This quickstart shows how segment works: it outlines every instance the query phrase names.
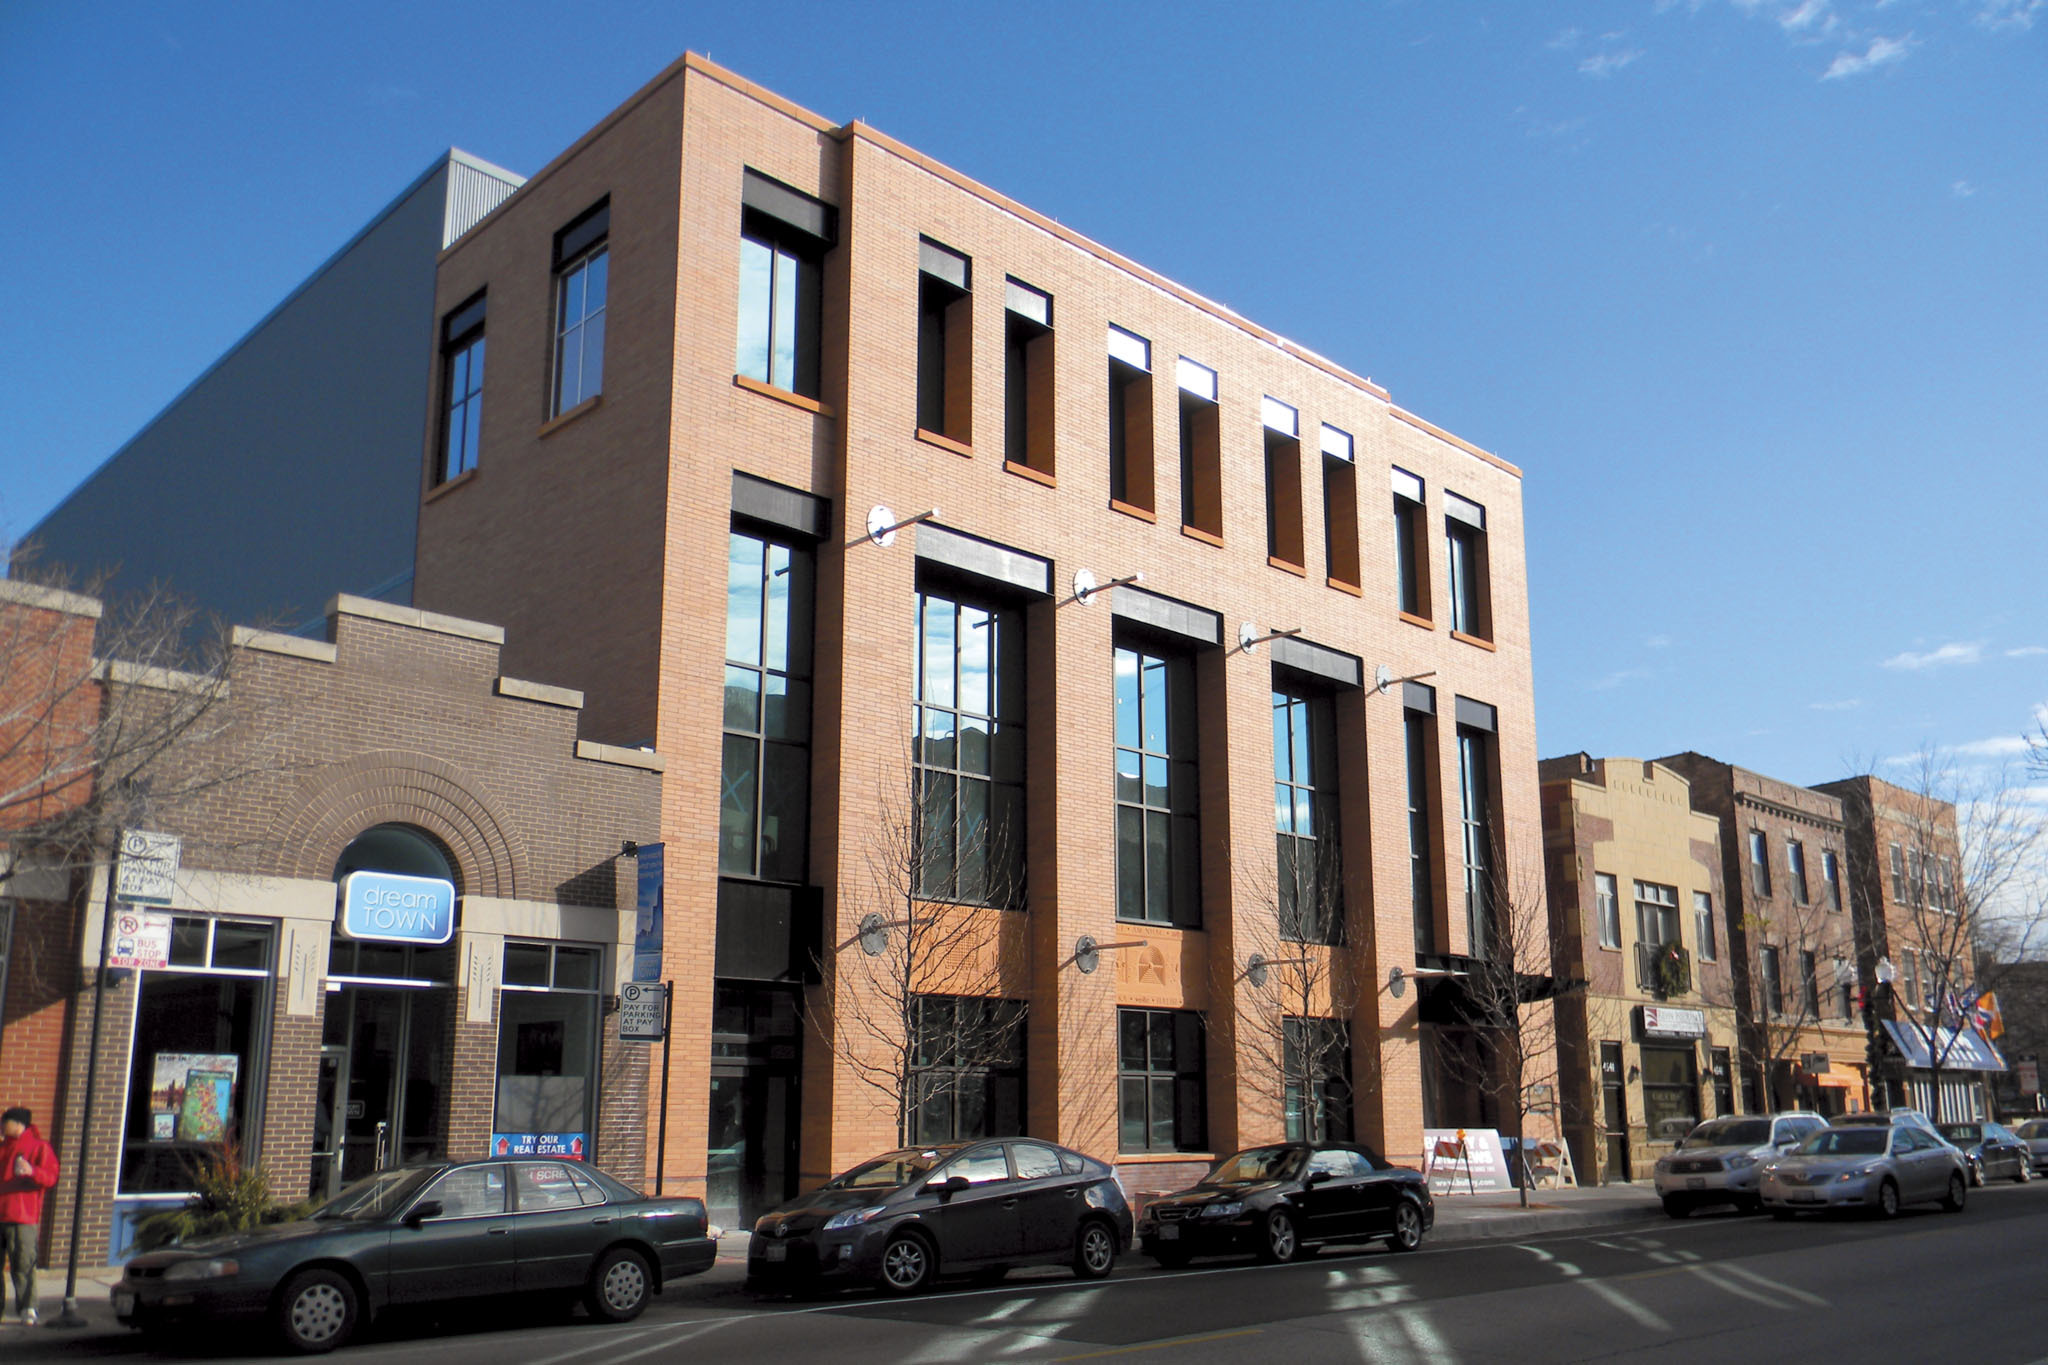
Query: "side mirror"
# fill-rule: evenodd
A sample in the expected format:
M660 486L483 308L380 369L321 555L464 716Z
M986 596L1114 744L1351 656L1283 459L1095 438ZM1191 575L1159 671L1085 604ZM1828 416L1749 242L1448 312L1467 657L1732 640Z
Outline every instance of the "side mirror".
M965 1176L955 1175L947 1178L936 1187L935 1192L942 1201L948 1200L953 1196L971 1188L971 1183Z
M405 1226L416 1228L426 1219L440 1217L444 1212L444 1204L441 1200L428 1199L415 1204L405 1215L403 1221Z
M1332 1173L1326 1170L1316 1170L1308 1173L1304 1181L1305 1186L1311 1187L1325 1183L1332 1179Z

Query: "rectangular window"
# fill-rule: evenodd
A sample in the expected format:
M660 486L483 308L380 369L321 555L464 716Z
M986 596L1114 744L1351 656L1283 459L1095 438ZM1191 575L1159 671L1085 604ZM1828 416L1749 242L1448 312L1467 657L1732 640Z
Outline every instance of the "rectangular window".
M272 1000L272 948L276 922L220 920L180 915L174 918L169 969L139 972L118 1188L121 1193L188 1192L200 1164L229 1144L244 1163L255 1162L266 1067L266 1047Z
M1361 586L1359 551L1358 494L1354 439L1350 434L1324 423L1320 430L1324 484L1323 491L1327 576L1330 582L1356 589Z
M1918 971L1917 955L1912 948L1901 949L1901 960L1904 982L1904 999L1915 1011L1923 1007L1920 978Z
M1184 529L1220 545L1223 536L1220 428L1217 373L1182 356L1177 361L1182 522Z
M1112 325L1108 329L1108 436L1110 460L1110 497L1115 504L1149 513L1156 509L1153 426L1153 396L1149 341Z
M1049 295L1013 279L1006 279L1005 352L1005 462L1051 479L1056 474L1054 444L1054 368L1052 301Z
M1298 569L1306 566L1303 542L1303 496L1298 412L1292 407L1269 397L1262 400L1262 420L1264 428L1266 502L1269 558Z
M562 414L601 393L607 292L609 200L586 212L556 236L554 252L555 310L553 379L550 416Z
M1702 962L1713 962L1718 960L1717 934L1710 893L1694 892L1693 899L1697 948L1698 954Z
M923 995L915 999L916 1035L907 1100L918 1144L1022 1135L1024 1122L1025 1036L1023 1002L982 997Z
M1760 830L1751 830L1748 835L1752 890L1758 897L1768 897L1771 893L1771 878L1766 834Z
M1675 887L1639 881L1634 883L1638 924L1638 942L1656 946L1681 943L1678 913L1677 891Z
M1653 1140L1665 1140L1685 1134L1699 1120L1699 1095L1695 1051L1691 1046L1677 1047L1644 1044L1641 1049L1641 1072L1645 1126Z
M1760 1000L1763 1008L1772 1017L1783 1015L1783 995L1779 951L1775 946L1765 945L1758 948L1758 971Z
M1911 906L1918 907L1925 905L1925 857L1919 850L1907 850L1908 865L1908 886Z
M1809 903L1809 891L1804 860L1803 846L1799 841L1787 839L1786 856L1789 888L1796 904L1803 905Z
M819 398L822 324L822 261L836 238L836 209L808 195L750 169L743 174L740 269L736 373L747 379L808 398Z
M1457 732L1465 888L1469 952L1475 959L1489 956L1494 916L1492 875L1494 850L1491 829L1491 735L1474 727L1459 725Z
M493 1134L557 1134L567 1141L579 1138L587 1160L594 1132L600 1038L602 951L594 945L506 941L496 1069Z
M1598 941L1600 947L1618 950L1621 946L1617 886L1615 877L1611 874L1596 872L1594 877Z
M478 466L485 354L485 298L481 293L444 318L442 330L442 376L443 406L441 432L441 459L436 482L445 482Z
M1303 691L1276 681L1273 695L1273 727L1279 927L1283 937L1291 940L1334 944L1343 942L1342 884L1339 869L1338 817L1332 703L1328 696Z
M1197 812L1196 726L1192 662L1183 656L1162 656L1137 647L1117 646L1113 652L1115 699L1117 868L1117 914L1119 919L1193 926L1200 922L1200 830Z
M729 535L719 859L720 874L799 883L806 877L809 791L810 664L813 627L813 560L809 548L737 530Z
M1820 1011L1816 953L1802 950L1799 954L1799 962L1801 989L1801 1009L1805 1018L1817 1021Z
M1853 970L1844 958L1836 957L1835 962L1835 990L1838 1017L1846 1021L1854 1018L1855 977Z
M1021 619L1015 611L944 589L919 592L915 723L920 832L914 881L918 895L937 900L1021 908L1023 895L1024 757Z
M1392 472L1398 601L1399 611L1426 621L1430 615L1426 554L1425 485L1419 477L1397 467Z
M1907 903L1906 876L1904 856L1900 844L1889 844L1889 858L1893 902L1903 905Z
M1735 1113L1731 1050L1723 1048L1710 1049L1710 1060L1717 1115L1727 1115Z
M1823 850L1822 871L1827 910L1838 912L1843 909L1843 902L1839 861L1836 853L1830 850Z
M1203 1036L1200 1015L1192 1011L1119 1008L1119 1152L1200 1152L1206 1147Z
M1291 1017L1284 1020L1283 1071L1285 1131L1288 1141L1319 1142L1347 1142L1351 1140L1353 1116L1349 1027L1340 1019Z
M1434 896L1436 877L1433 854L1431 780L1435 767L1435 723L1431 713L1409 708L1404 713L1409 853L1416 953L1441 953L1437 935Z
M1484 507L1451 493L1445 493L1446 529L1452 631L1478 639L1491 641L1489 569Z
M967 257L931 241L920 239L919 307L917 341L917 428L962 444L971 443L972 379L972 320L971 263Z

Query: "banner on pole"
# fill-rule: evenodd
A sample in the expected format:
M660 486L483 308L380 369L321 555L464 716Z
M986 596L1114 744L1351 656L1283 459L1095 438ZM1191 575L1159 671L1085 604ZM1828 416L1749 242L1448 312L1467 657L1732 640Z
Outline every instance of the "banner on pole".
M663 883L664 877L664 847L660 842L639 845L637 868L636 920L632 981L639 983L655 983L663 980L664 925Z

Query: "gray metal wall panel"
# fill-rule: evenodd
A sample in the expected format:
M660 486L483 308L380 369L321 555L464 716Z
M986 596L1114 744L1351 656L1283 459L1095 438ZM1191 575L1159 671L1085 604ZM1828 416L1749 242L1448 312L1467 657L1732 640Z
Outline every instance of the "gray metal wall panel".
M1359 657L1294 637L1282 637L1272 641L1272 660L1275 665L1290 668L1349 687L1360 687L1363 683L1363 665Z
M443 248L453 243L512 194L524 181L519 177L495 173L467 160L450 158L442 243Z
M1110 594L1112 612L1119 619L1133 621L1210 646L1221 645L1223 636L1223 619L1220 613L1139 589L1129 585L1114 588Z
M919 558L1040 596L1049 596L1051 589L1051 561L1037 556L969 536L927 522L917 525L916 553Z

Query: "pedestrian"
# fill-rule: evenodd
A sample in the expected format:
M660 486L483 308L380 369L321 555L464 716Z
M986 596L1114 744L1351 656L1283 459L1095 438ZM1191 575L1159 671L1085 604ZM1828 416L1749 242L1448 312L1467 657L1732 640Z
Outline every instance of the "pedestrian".
M0 1114L0 1259L9 1271L15 1293L16 1310L24 1327L37 1323L36 1298L37 1245L45 1191L57 1184L59 1166L56 1153L34 1126L30 1109L15 1106Z

